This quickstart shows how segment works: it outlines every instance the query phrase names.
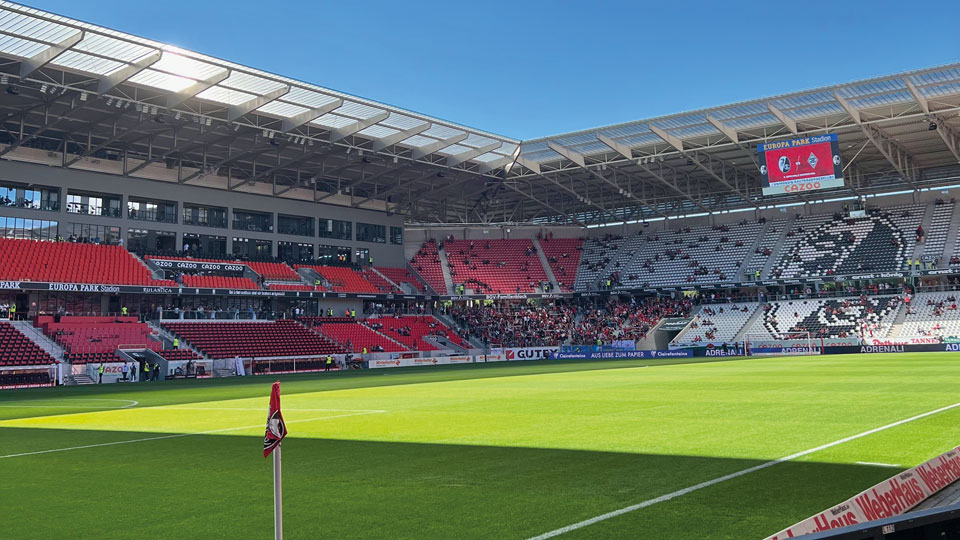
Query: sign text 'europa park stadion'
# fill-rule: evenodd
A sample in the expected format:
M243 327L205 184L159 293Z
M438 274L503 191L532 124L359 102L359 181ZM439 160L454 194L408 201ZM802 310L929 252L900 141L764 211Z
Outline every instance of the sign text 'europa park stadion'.
M758 145L759 160L763 184L763 195L785 194L843 187L842 167L837 134L827 134Z

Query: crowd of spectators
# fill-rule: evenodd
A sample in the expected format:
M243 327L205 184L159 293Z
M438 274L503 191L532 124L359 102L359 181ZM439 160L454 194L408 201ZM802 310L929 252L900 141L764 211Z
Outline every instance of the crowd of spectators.
M461 337L475 339L489 346L521 347L550 346L565 344L607 344L620 340L636 340L645 338L647 333L663 317L687 317L693 305L689 299L674 300L658 298L641 301L632 300L628 302L612 301L601 308L566 305L544 306L518 305L494 305L454 308L449 312L461 329Z

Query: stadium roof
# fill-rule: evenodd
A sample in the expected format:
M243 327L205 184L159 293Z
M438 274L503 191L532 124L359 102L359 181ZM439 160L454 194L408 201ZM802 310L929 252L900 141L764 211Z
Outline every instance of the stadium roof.
M955 183L960 175L960 64L952 65L523 142L97 26L7 2L0 4L0 104L0 157L165 181L403 213L412 222L548 221L593 224L748 208L772 203L810 200L802 195L761 198L755 150L757 143L799 135L838 133L846 168L847 187L829 192L829 197L901 189L918 189Z

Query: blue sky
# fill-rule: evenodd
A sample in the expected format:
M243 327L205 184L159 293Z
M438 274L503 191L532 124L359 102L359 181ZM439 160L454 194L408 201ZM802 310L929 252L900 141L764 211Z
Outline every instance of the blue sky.
M492 1L484 2L274 1L218 0L143 2L124 0L31 0L28 5L481 129L516 138L527 139L717 105L925 67L960 61L960 2L923 1L906 8L903 2L877 1L797 2L660 2L646 7L643 2Z

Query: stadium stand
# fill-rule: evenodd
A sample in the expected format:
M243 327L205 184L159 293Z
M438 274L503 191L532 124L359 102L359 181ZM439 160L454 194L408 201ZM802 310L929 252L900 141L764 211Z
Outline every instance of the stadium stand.
M343 349L322 336L291 320L281 320L274 322L182 323L164 323L164 328L212 359L231 358L235 356L254 357L310 356L311 355L344 353Z
M907 338L936 337L945 338L960 338L960 311L957 300L960 296L960 292L946 292L942 293L920 293L911 298L898 338Z
M293 291L311 292L312 291L326 291L326 288L319 286L314 286L301 284L283 283L267 283L266 286L268 290Z
M388 279L398 284L406 283L412 286L419 292L428 292L427 285L420 279L406 268L376 267L376 269Z
M178 286L175 282L167 280L153 280L151 271L122 247L105 245L64 242L53 242L0 238L0 251L3 255L3 263L0 267L0 280L83 283L121 285Z
M760 303L733 303L731 304L720 304L704 306L685 329L672 340L673 344L680 344L693 346L704 343L732 343L744 328L759 307Z
M679 283L704 283L736 281L740 279L742 265L760 232L762 224L754 222L742 222L735 225L726 225L695 227L687 227L671 232L663 232L647 235L632 263L624 269L618 268L621 283L627 287L654 286Z
M386 293L399 293L403 291L395 286L382 276L372 269L368 267L365 267L360 270L360 273L366 281L376 287L379 292Z
M116 353L119 348L162 350L162 344L151 337L152 332L147 324L138 322L137 317L118 317L76 316L62 317L58 323L52 316L38 316L33 323L65 350L64 359L74 364L120 361Z
M459 240L446 241L445 248L450 265L453 282L462 285L466 288L486 293L504 293L537 292L541 283L549 281L531 240L525 239L504 239L479 241Z
M940 261L944 259L947 239L954 212L955 202L938 199L934 206L930 229L926 231L922 256L935 261Z
M409 350L403 346L363 324L352 320L342 322L326 322L313 326L314 329L350 352L359 353L366 348L368 352L399 352Z
M876 338L887 337L901 303L897 296L874 296L872 297L796 300L774 302L764 306L764 314L750 330L751 334L768 335L773 338L782 339L800 333L807 333L814 338L851 338L860 336Z
M329 289L334 292L375 293L380 292L377 287L365 279L363 274L349 267L337 266L301 265L296 265L295 268L308 268L313 270L323 277L329 285Z
M261 288L255 282L248 278L184 274L181 278L185 286L192 287L206 288L229 289L233 289L256 290Z
M576 275L575 290L586 291L601 289L605 286L603 282L635 255L640 246L643 239L642 235L633 235L627 238L614 235L604 235L606 236L588 239L584 242L581 255L581 261Z
M445 337L458 346L470 349L470 345L459 336L456 331L450 328L432 316L395 316L368 319L363 322L380 332L399 342L413 350L433 350L438 349L425 337L435 335Z
M785 234L784 231L788 221L786 218L776 218L768 222L756 247L753 254L749 259L744 269L746 278L755 280L757 276L756 272L760 272L760 278L768 277L762 272L780 243Z
M300 276L291 267L284 263L246 261L237 264L244 264L268 281L278 281L301 282Z
M783 279L828 275L845 275L868 271L895 271L904 269L907 260L911 259L916 245L915 232L923 217L925 205L898 205L879 211L871 211L867 217L862 218L822 215L796 220L794 229L786 235L793 239L773 275Z
M155 352L168 361L187 361L194 360L192 361L202 360L202 357L192 350L188 349L162 349Z
M435 291L441 294L445 294L448 292L444 279L438 245L435 240L426 241L411 260L410 264L429 286Z
M0 322L0 366L26 366L51 364L55 362L54 358L11 324L4 322Z
M560 286L560 290L566 292L572 291L575 283L583 244L583 238L555 238L548 237L538 240L555 278Z

